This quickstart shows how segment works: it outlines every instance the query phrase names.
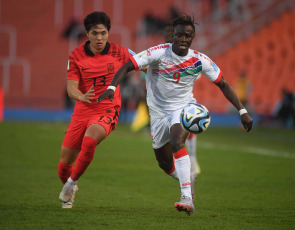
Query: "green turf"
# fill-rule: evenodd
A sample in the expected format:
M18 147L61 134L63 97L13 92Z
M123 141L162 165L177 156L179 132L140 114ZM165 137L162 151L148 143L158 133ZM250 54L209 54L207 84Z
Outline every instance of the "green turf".
M168 176L159 169L153 154L149 136L146 132L131 133L127 126L119 126L97 149L93 162L78 183L79 189L76 198L76 207L71 210L62 210L58 197L62 185L57 175L57 167L61 142L67 124L0 123L0 229L144 229L188 229L266 229L295 229L295 130L255 129L248 134L237 128L210 128L204 133L198 136L198 158L202 171L197 180L196 191L197 189L196 211L191 217L174 209L174 203L180 199L179 183Z

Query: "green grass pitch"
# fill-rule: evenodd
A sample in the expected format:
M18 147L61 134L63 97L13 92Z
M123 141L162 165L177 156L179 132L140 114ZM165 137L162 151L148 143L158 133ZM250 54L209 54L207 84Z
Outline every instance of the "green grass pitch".
M295 229L295 130L286 130L254 128L250 133L246 133L239 128L210 128L198 137L198 157L202 172L197 178L196 191L196 212L190 216L185 213L180 213L175 210L174 203L180 199L179 183L160 170L154 156L149 135L145 132L131 133L128 126L121 125L97 148L94 159L86 172L79 180L79 190L76 196L75 209L62 211L58 196L62 186L57 174L57 168L61 144L67 124L61 123L44 124L38 123L0 123L0 229L148 229L158 230L167 229L221 229L266 229Z

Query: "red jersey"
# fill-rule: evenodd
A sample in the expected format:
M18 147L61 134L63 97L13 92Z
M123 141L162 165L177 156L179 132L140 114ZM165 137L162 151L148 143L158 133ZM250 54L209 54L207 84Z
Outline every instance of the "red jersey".
M132 55L127 48L125 48L114 43L107 42L106 46L102 52L98 54L95 54L88 48L89 42L88 40L85 44L78 47L71 52L69 59L67 74L67 80L75 80L79 81L79 89L82 93L86 93L93 84L95 96L91 103L86 103L79 101L76 102L73 115L84 116L97 114L98 111L107 110L114 110L119 111L121 106L121 96L119 86L115 91L114 98L111 102L108 98L99 103L95 101L107 88L110 84L115 74L123 65L129 61Z

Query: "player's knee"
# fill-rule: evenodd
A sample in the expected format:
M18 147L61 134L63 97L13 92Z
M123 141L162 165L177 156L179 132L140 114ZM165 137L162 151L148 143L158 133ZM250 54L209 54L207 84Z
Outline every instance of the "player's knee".
M67 165L69 165L73 163L71 158L73 157L69 157L64 155L62 157L61 155L59 161L64 164Z
M79 150L77 149L72 149L62 146L61 153L59 161L63 164L68 165L72 165L74 163L79 152Z
M172 150L174 153L179 151L181 149L185 147L185 143L179 140L175 140L174 142L173 140L171 141L170 142L172 149Z

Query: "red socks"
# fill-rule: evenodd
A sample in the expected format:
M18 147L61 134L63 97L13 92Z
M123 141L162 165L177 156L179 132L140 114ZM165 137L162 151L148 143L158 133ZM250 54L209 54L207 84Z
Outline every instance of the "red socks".
M70 176L73 181L77 181L84 172L91 162L93 160L95 149L97 145L97 141L94 139L90 137L86 136L84 136L82 144L81 152L79 154L73 171Z
M66 183L68 178L70 177L73 170L73 165L69 165L63 164L63 163L59 161L58 168L58 174L63 184L65 184Z

